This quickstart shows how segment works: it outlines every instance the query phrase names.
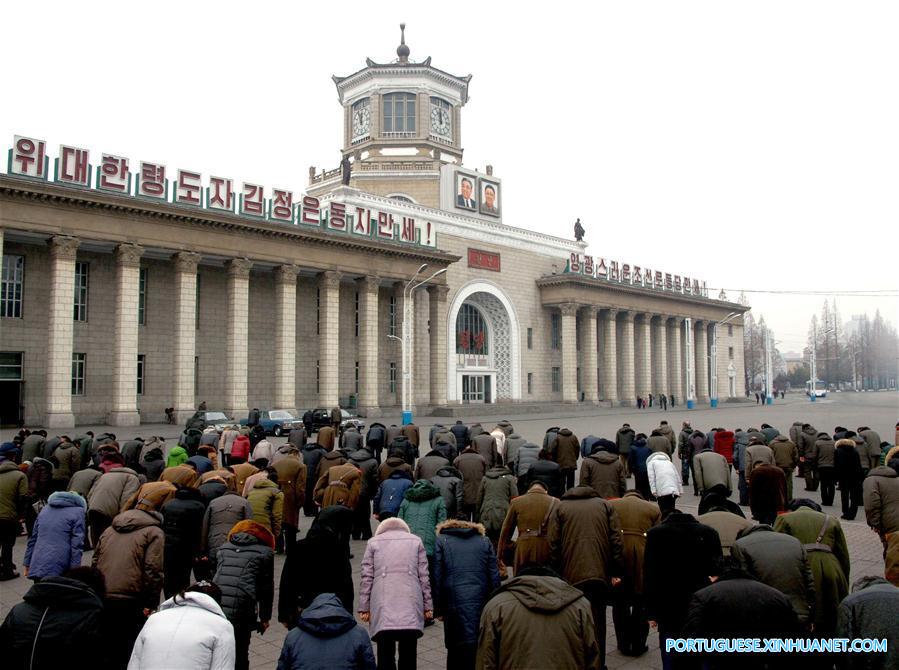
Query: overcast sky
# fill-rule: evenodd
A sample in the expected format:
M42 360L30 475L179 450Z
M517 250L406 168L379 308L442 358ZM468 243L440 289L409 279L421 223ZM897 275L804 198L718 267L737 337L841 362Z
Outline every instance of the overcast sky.
M0 136L5 153L16 133L48 140L53 155L60 143L90 148L93 160L102 151L273 186L305 189L308 166L337 167L341 142L341 112L330 75L356 72L368 57L382 63L396 58L400 22L405 20L412 61L432 56L434 66L459 75L474 74L462 125L466 164L480 169L489 162L504 182L504 223L567 237L580 216L593 254L703 279L735 300L739 290L868 291L899 288L896 257L899 169L898 2L684 2L544 3L531 10L503 3L204 3L5 2L0 9L4 45ZM748 294L756 314L763 313L785 350L802 350L811 314L819 310L825 296ZM895 324L899 303L894 297L837 297L842 316L878 309Z

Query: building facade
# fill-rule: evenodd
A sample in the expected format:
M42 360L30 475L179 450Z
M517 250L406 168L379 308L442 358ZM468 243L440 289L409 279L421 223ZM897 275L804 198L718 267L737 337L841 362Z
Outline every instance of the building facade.
M424 61L414 63L404 42L390 64L367 63L359 72L334 79L344 119L343 165L333 171L311 169L304 195L200 174L103 154L95 167L85 149L61 146L52 166L45 141L15 136L0 187L0 240L4 254L0 303L0 421L57 427L93 422L127 425L161 421L165 408L174 407L180 420L201 402L239 417L250 408L301 408L353 404L368 415L400 404L404 380L417 409L472 403L571 402L633 404L637 396L671 394L679 403L737 396L743 373L742 314L748 307L707 296L699 281L587 255L585 242L538 233L502 216L502 183L490 166L478 171L463 164L461 122L471 77L452 76ZM409 322L405 378L403 355L404 316ZM441 271L413 292L407 289Z

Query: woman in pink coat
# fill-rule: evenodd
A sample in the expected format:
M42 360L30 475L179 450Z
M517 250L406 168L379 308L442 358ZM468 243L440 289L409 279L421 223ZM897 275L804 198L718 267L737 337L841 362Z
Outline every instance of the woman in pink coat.
M379 670L396 668L397 645L399 654L399 667L415 667L417 651L417 639L422 636L425 621L433 618L432 604L427 557L422 541L410 532L408 525L401 518L390 518L380 523L374 537L368 542L362 564L362 575L359 606L360 619L370 624L370 635L377 644L377 663Z

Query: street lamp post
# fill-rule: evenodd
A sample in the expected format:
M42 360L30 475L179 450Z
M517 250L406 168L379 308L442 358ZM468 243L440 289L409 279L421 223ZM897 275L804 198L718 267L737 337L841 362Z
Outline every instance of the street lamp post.
M694 349L693 331L692 326L692 319L688 317L684 319L684 335L686 384L686 397L687 409L693 409L695 406L695 385L694 372L695 368Z
M391 335L387 336L401 341L401 358L402 376L401 387L402 409L402 425L412 424L413 419L412 406L413 382L412 365L412 340L413 312L412 297L415 290L440 275L446 272L446 267L433 273L426 279L416 282L416 278L427 268L427 264L422 264L406 284L403 291L403 310L402 337Z
M817 323L813 323L813 340L810 355L810 377L809 390L810 402L816 402L817 371L816 366L817 331ZM822 334L826 337L829 333L834 332L835 329L831 328Z
M717 347L718 327L739 316L738 312L732 312L723 319L713 324L712 343L710 354L711 382L710 399L710 408L717 408L718 404L718 384L717 361Z

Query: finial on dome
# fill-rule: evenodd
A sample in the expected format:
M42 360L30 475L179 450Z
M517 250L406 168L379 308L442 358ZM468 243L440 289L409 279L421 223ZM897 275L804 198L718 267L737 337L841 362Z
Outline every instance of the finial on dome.
M410 53L410 49L405 43L404 33L405 27L405 23L400 23L401 33L401 43L396 52L401 63L407 63Z

